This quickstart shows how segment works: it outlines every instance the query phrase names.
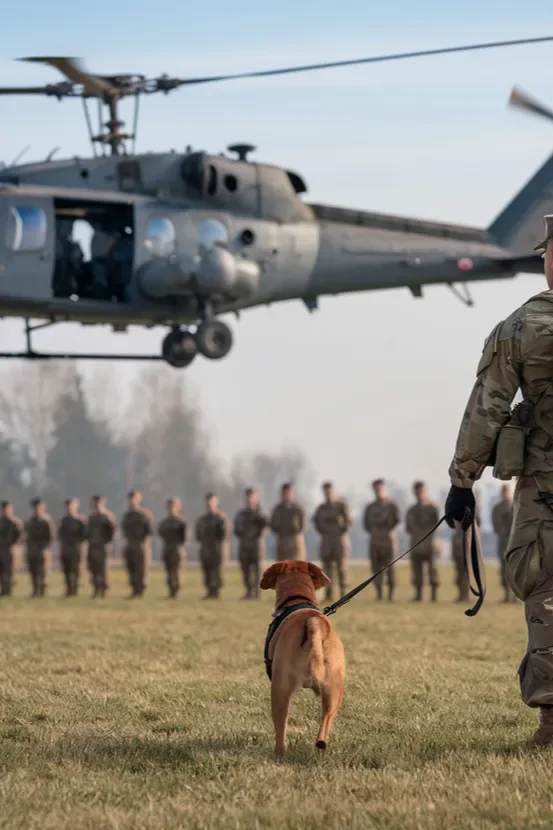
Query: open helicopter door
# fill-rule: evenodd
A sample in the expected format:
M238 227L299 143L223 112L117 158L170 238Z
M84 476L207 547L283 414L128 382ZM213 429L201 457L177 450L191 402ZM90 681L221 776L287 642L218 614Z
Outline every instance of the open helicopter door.
M22 195L11 189L7 189L3 192L0 187L0 293L32 299L50 299L52 295L52 277L54 265L54 216L53 199L44 196Z

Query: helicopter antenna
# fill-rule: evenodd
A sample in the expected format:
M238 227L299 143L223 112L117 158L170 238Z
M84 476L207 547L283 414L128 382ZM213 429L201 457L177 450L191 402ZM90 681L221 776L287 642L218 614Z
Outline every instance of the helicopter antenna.
M45 159L45 162L50 162L53 158L56 153L60 150L60 146L56 146L49 152Z
M31 148L31 145L26 145L20 152L9 166L12 167L16 165Z

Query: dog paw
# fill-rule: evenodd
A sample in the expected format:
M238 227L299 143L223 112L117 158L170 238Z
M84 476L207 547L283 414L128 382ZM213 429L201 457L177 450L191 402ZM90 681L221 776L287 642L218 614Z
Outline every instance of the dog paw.
M326 742L322 740L318 740L316 743L316 747L321 750L325 750L327 745Z

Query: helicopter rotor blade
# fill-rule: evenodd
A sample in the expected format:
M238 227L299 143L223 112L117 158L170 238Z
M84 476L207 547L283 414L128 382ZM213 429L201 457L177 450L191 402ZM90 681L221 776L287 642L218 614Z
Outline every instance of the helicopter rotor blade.
M44 87L0 87L0 95L31 95L35 94L40 95L48 94L48 88L43 86Z
M179 86L199 84L230 80L273 76L319 70L382 62L387 62L412 58L473 51L521 45L526 45L553 41L553 36L483 43L470 45L392 54L355 59L289 67L242 73L181 79L171 79L173 88Z
M17 59L26 62L47 64L55 68L67 78L75 84L81 85L89 97L101 98L102 100L113 97L117 94L117 88L113 86L103 79L88 73L79 59L63 57L29 57Z
M545 118L553 121L553 110L546 107L541 104L526 93L515 86L511 93L508 103L510 107L522 110Z

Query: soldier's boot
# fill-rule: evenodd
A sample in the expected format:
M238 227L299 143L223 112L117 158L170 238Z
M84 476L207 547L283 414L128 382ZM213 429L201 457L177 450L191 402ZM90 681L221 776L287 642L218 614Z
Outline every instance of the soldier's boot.
M388 588L388 601L393 601L393 599L395 587L394 585L389 585Z
M431 602L436 602L437 600L437 586L433 585L432 587L431 585Z
M416 590L415 595L412 600L414 602L421 602L422 600L422 587L417 587Z
M539 706L539 726L535 733L528 743L528 747L547 747L553 745L553 706Z

